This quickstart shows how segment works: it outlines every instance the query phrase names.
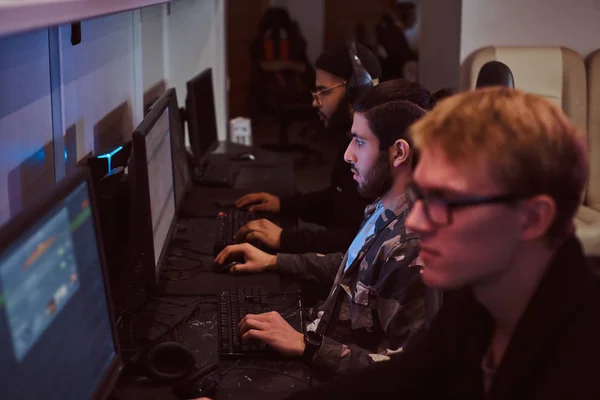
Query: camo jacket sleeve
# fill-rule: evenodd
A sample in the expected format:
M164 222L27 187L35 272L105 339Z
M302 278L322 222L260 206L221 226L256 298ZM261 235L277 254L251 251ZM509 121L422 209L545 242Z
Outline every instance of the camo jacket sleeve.
M326 373L342 373L367 366L376 362L388 360L391 354L402 352L424 329L426 316L426 288L420 277L420 263L418 257L418 239L414 236L408 238L402 235L386 241L374 255L366 254L355 274L339 275L332 293L318 315L323 321L318 321L316 331L324 335L323 343L313 359L314 367Z

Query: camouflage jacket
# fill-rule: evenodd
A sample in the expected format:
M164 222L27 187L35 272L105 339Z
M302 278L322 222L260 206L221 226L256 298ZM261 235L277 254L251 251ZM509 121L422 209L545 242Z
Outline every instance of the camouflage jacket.
M278 255L277 262L280 272L333 285L328 298L319 310L316 319L308 328L324 335L322 346L313 359L314 367L324 372L333 373L345 372L387 359L389 355L400 351L425 326L426 306L426 289L420 278L420 268L418 264L418 238L416 234L406 231L404 224L408 211L407 197L403 195L395 200L391 207L385 209L376 221L374 234L368 237L353 263L344 272L347 256L341 253L329 254ZM375 203L365 209L366 222L375 209Z

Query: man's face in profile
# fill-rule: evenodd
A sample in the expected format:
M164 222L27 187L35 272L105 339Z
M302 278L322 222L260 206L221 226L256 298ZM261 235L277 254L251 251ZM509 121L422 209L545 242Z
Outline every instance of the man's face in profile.
M326 126L328 126L332 117L335 113L340 103L345 95L345 82L340 78L323 70L317 69L316 74L315 91L313 94L313 105L317 110L320 118Z

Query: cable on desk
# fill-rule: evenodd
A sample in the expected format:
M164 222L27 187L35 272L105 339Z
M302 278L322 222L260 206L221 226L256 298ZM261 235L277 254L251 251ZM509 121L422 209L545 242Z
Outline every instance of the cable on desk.
M198 306L202 304L208 303L202 300L205 300L203 299L196 302L186 317L179 321L174 329L175 341L182 342L185 336L187 325L189 321L195 314L198 310ZM178 329L181 328L181 337L178 337Z
M282 292L284 293L278 292L280 293L268 293L267 296L269 298L285 298L293 296L294 297L298 297L302 294L301 293L295 292Z
M224 376L231 371L236 370L255 370L268 372L288 377L303 383L310 387L314 387L313 383L305 379L299 378L285 372L279 371L274 369L259 367L232 366L223 372L221 376Z
M203 296L203 298L194 300L186 303L180 303L172 302L168 300L164 299L158 300L164 303L171 304L171 306L162 307L149 311L160 311L190 306L192 304L216 304L217 302L211 300L215 299L218 300L219 296Z
M302 313L305 322L312 322L314 319L310 312L308 312L305 308L301 308Z
M189 279L197 275L203 271L195 271L190 274L186 275L184 275L185 270L169 269L171 270L165 270L161 272L161 279L169 281L180 281ZM169 273L176 273L179 275L175 277L168 276Z
M179 255L174 255L174 257L178 257L193 260L199 263L191 267L183 268L170 267L164 268L161 272L161 279L172 281L177 281L186 280L191 278L199 274L203 269L205 263L201 260L196 258ZM174 277L167 275L171 273L179 274ZM188 275L183 274L188 271L192 271L192 273Z
M214 304L218 296L205 296L201 298L181 304L156 297L150 297L149 300L166 303L170 303L170 305L154 309L142 310L136 313L132 313L124 310L120 310L129 315L129 339L133 345L139 348L146 342L159 342L170 336L171 340L181 343L185 337L187 324L194 315L198 311L198 307L204 304ZM158 318L154 315L164 310L173 309L184 307L189 307L191 304L191 309L185 317L174 323L169 322ZM157 338L153 339L146 337L140 337L134 333L134 326L137 328L142 327L144 331L157 330L159 334Z

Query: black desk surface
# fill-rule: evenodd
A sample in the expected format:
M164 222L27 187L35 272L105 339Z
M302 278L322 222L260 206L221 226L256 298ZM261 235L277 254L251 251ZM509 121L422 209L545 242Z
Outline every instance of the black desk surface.
M218 328L218 306L214 297L193 296L195 297L165 297L159 298L146 308L148 313L155 313L152 323L155 327L153 336L160 338L162 332L165 340L177 341L192 349L198 366L219 362L220 370L224 376L213 399L282 399L296 391L306 389L318 383L318 379L308 366L299 361L282 359L278 360L255 359L233 360L219 360L217 352ZM123 376L115 395L120 399L146 399L150 398L175 399L168 386L155 386L149 383L144 384L139 382L127 383L127 377ZM276 299L280 306L277 310L286 318L298 312L297 296L277 296ZM188 317L187 323L171 331L167 326L170 320L178 320Z
M297 295L300 286L273 273L248 276L237 276L212 272L212 246L214 242L216 215L221 209L214 200L226 203L236 199L242 194L254 191L269 191L275 194L288 194L294 192L293 165L290 158L278 158L278 162L270 167L249 164L248 172L233 189L194 187L188 195L180 211L200 221L200 232L195 243L187 247L177 242L176 235L171 247L171 255L163 269L162 280L156 297L147 297L141 307L123 312L118 329L124 359L131 357L144 344L166 341L178 341L193 350L198 367L218 362L223 378L215 395L214 399L282 399L296 391L306 389L317 382L317 376L309 367L300 361L289 359L272 360L260 359L236 360L219 360L217 347L218 333L218 311L217 294L233 286L264 286L272 297L279 299L275 309L285 317L298 312ZM133 380L124 373L114 393L116 399L176 399L168 386L157 386L147 381Z

